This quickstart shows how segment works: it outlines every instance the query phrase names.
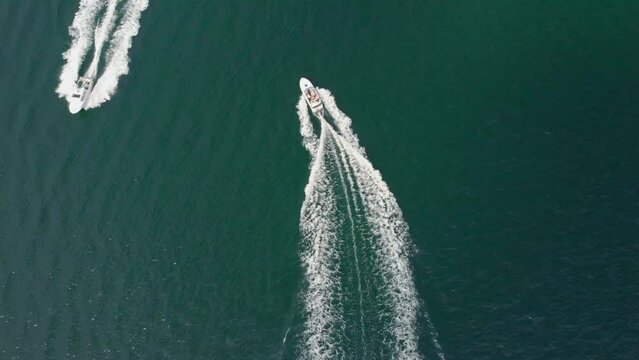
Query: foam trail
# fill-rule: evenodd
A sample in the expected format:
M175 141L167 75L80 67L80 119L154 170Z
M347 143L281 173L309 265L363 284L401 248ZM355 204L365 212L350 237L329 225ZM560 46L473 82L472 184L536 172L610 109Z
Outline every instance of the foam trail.
M378 241L374 248L380 263L381 272L387 285L386 296L392 301L392 319L391 330L393 337L395 359L420 359L417 346L418 338L416 333L417 315L419 304L408 257L410 253L408 231L408 226L404 221L401 211L394 197L381 177L381 175L359 151L337 133L332 133L342 150L347 154L355 173L355 180L360 190L359 194L363 201L367 219Z
M410 263L412 244L406 222L394 196L380 174L366 157L365 149L359 145L359 140L351 128L351 119L338 108L329 90L318 89L323 102L338 131L334 130L324 119L320 119L321 129L319 145L312 145L317 143L303 98L298 105L298 114L300 118L300 130L304 145L311 154L313 159L302 214L313 214L313 221L332 229L339 226L339 219L335 219L335 199L332 185L324 183L330 180L325 157L326 137L330 137L332 146L329 150L332 157L332 163L339 174L339 182L346 198L346 208L351 226L351 235L353 239L354 262L360 296L360 313L363 317L361 276L380 276L381 281L378 285L380 318L384 326L376 331L382 334L381 347L390 351L389 356L395 359L422 359L418 349L417 321L420 308ZM363 241L370 245L374 256L370 258L371 263L366 268L373 273L360 273L355 227L358 216L363 216L370 233L365 232L361 234ZM325 312L312 313L315 307L309 306L307 297L306 311L307 319L305 338L307 347L314 330L318 329L317 324L331 319L322 320ZM301 216L300 223L304 239L312 244L322 235L309 233L320 230L319 226L311 227L306 223L311 217ZM437 334L427 313L423 311L434 347L440 359L446 359L443 350L437 339ZM340 271L329 272L317 267L326 283L339 282ZM340 339L329 333L323 333L326 342L332 344L338 354L342 353ZM308 191L312 184L318 183L322 178L322 191ZM317 196L327 196L331 202L331 207L317 205L323 200ZM305 352L302 347L303 358L323 358L312 352ZM336 262L331 266L339 266L339 253L325 259ZM332 311L337 312L339 304L334 303ZM315 206L313 211L304 211L311 205ZM360 325L364 331L364 320L360 317ZM359 199L362 207L357 206Z
M363 307L363 296L361 274L358 256L357 239L355 235L355 222L351 208L346 184L344 178L344 172L340 166L337 166L337 168L347 207L347 212L349 219L354 259L359 297L360 321L362 348L364 352L363 357L366 357L365 353L367 345L366 344L366 340ZM345 166L350 186L351 191L354 191L350 170L347 166ZM336 164L339 162L337 151L333 146L331 153ZM329 127L324 119L321 118L323 125ZM333 141L336 142L337 140L333 135ZM333 131L334 130L330 129L332 135ZM356 201L354 201L355 205L356 207Z
M108 3L106 12L102 20L96 28L94 38L94 54L92 62L84 76L84 77L93 78L97 75L98 64L100 59L102 48L115 23L115 11L119 0L109 0Z
M81 0L71 26L69 28L69 34L71 38L71 45L67 51L63 53L63 59L66 61L62 68L59 78L59 83L56 92L60 97L65 97L68 101L72 93L75 89L75 83L78 77L81 65L92 42L94 34L93 31L97 14L105 4L104 0Z
M94 108L109 100L116 92L119 79L122 76L128 74L129 68L129 61L128 52L132 45L132 38L138 34L140 25L139 21L142 13L148 6L148 0L131 0L126 3L123 15L119 25L111 39L111 45L107 53L106 60L106 64L104 72L97 81L93 90L89 98L85 108Z
M314 159L319 142L317 137L314 132L307 106L305 99L301 96L296 107L300 123L300 133L302 137L303 145L311 155Z
M364 322L363 301L363 297L361 273L359 262L358 253L359 249L357 245L357 239L355 235L355 221L350 206L350 202L347 202L347 209L351 225L350 229L351 233L353 251L357 276L359 298L360 314L361 338L363 346L363 358L366 358L366 350L367 348ZM344 150L339 142L339 139L333 136L334 142L338 147L340 151L334 150L335 155L339 152L341 164L339 168L341 183L346 198L348 199L346 187L342 175L341 168L345 168L346 177L348 181L350 193L355 195L355 185L353 179L353 175L351 171L351 167L349 163ZM355 213L359 213L359 207L357 203L357 199L353 196L353 207ZM332 135L334 135L333 129L330 129ZM334 162L338 163L339 162L336 158ZM326 121L322 117L322 121Z
M121 0L108 0L106 12L96 28L95 40L95 44L96 52L100 53L104 44L108 38L109 35L112 31L116 21L116 8L120 1Z
M327 144L327 134L326 125L322 123L322 128L310 172L309 181L305 189L305 197L300 216L300 231L304 241L301 261L305 269L306 289L304 297L306 321L303 335L305 344L301 347L302 359L336 359L343 358L343 351L335 345L334 339L340 336L340 332L344 325L340 302L340 298L342 290L339 280L339 260L337 251L339 240L335 218L337 212L335 199L331 192L331 186L325 166L325 148Z
M365 155L365 149L359 145L359 139L352 131L351 127L352 121L349 117L338 108L334 98L329 90L323 89L318 89L319 93L323 103L331 118L332 118L338 129L340 134L359 152L363 155Z

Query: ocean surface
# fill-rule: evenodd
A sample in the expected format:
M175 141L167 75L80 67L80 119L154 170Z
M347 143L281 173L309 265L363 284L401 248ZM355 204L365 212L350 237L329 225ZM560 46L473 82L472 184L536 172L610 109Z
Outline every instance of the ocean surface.
M82 0L102 6L85 23L78 20L79 1L7 0L0 2L0 359L390 359L638 359L639 351L639 1L262 1L148 0L121 0L109 11L108 1ZM89 110L71 116L66 99L75 77L89 68L99 34L105 34L97 67L99 88ZM324 123L298 110L300 76L308 77L341 112ZM314 191L313 163L325 156L324 191ZM314 284L326 285L334 299L313 299ZM64 57L84 33L91 35L83 51ZM325 267L314 268L321 246L327 251ZM309 219L328 226L327 232L308 225ZM322 138L327 151L318 155Z

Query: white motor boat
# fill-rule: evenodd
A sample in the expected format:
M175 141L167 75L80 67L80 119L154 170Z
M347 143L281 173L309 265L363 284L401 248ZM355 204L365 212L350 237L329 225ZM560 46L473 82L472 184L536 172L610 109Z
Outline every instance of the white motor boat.
M305 98L314 115L320 118L324 118L324 107L318 92L309 80L305 78L301 78L299 83L301 91Z
M80 77L76 83L77 87L75 91L72 93L71 98L69 102L69 109L70 113L75 114L82 110L86 104L93 87L94 81L92 78L86 77Z

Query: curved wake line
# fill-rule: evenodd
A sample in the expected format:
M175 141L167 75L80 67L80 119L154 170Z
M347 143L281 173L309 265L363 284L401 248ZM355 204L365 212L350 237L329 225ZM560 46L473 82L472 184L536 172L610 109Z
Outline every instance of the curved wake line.
M424 315L429 334L430 333L433 345L440 360L446 360L445 354L442 347L439 342L438 339L438 334L431 319L429 315L426 311Z

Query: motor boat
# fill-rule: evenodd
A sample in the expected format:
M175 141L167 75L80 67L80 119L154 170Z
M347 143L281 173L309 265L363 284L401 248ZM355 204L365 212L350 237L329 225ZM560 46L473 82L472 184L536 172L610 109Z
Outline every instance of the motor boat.
M77 87L73 92L69 101L69 109L70 113L75 114L82 110L86 104L93 87L94 80L89 77L79 77L76 83Z
M305 78L301 78L299 83L301 91L304 96L307 103L311 109L312 113L316 116L320 118L324 118L324 107L318 92L313 85L309 80Z

